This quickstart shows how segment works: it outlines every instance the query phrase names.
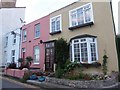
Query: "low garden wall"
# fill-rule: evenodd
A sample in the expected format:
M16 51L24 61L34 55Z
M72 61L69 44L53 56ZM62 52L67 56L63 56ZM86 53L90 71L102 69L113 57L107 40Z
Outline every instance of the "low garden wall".
M25 72L24 70L14 69L5 69L4 72L4 74L10 76L18 78L22 78L24 76Z
M76 88L101 88L113 85L117 83L118 81L117 82L116 78L112 78L105 80L72 80L60 79L48 77L46 77L46 82L52 83L56 84L63 85Z

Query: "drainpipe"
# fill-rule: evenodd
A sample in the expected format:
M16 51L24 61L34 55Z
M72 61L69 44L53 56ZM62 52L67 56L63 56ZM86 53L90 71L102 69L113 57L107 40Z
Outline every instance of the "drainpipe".
M115 25L113 13L112 4L112 0L110 0L110 6L112 17L113 24L114 30L115 40L117 53L118 61L119 73L120 71L120 67L119 63L120 63L119 50L117 50L117 47L119 47L117 38Z

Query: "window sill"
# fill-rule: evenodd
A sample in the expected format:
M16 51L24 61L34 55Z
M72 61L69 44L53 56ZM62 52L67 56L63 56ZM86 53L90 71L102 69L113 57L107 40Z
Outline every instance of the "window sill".
M22 41L22 43L24 43L28 41L26 40L27 41Z
M58 34L62 32L60 31L57 31L49 33L51 35Z
M41 38L39 37L35 37L34 40L37 39Z
M96 68L101 66L101 63L97 62L92 62L94 63L81 63L82 66L87 68L92 67L96 67Z
M73 30L79 28L87 26L90 26L94 24L93 22L89 22L89 23L79 25L67 28L70 30Z
M38 63L32 63L35 64L40 64Z

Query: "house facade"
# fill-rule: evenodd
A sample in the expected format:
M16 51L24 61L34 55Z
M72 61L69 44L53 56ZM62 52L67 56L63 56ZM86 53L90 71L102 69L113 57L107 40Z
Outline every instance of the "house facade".
M20 45L21 47L20 41L21 43L20 37L21 39L20 34L21 30L19 29L12 31L16 34L12 34L12 32L8 32L5 36L5 39L6 43L5 41L4 51L4 55L5 65L7 65L7 66L11 63L16 63L16 64L18 68L18 63L19 65L18 60L20 57L19 58L20 54Z
M22 41L21 54L21 58L23 58L25 60L26 57L31 56L33 59L33 61L31 65L31 68L35 68L44 69L44 64L45 54L45 50L44 46L45 47L43 43L45 43L43 42L49 40L49 15L48 15L44 17L43 17L28 24L23 26L22 29Z
M70 45L70 61L72 62L77 61L83 64L91 64L95 62L103 63L103 56L106 55L107 55L108 59L107 62L108 72L114 71L118 71L118 63L116 47L115 40L114 24L113 22L111 8L110 2L84 2L84 0L81 0L81 1L73 3L69 5L51 13L50 14L50 29L49 34L50 32L49 38L50 36L50 41L45 44L52 47L47 51L53 50L51 52L55 53L54 52L54 40L56 40L59 38L64 38ZM102 72L102 67L98 67L100 68L90 68L83 71L85 72L94 73L98 73ZM47 57L49 61L50 60L54 61L54 57L49 57L51 56ZM52 66L54 63L53 61Z
M15 7L16 1L17 0L1 0L0 16L0 31L1 29L0 35L0 39L1 37L0 42L0 47L1 49L0 54L1 52L0 56L1 58L0 60L2 65L5 65L7 61L11 60L12 62L11 58L5 57L7 56L5 55L9 56L9 53L12 51L5 51L8 50L12 50L12 48L10 48L6 49L6 41L7 43L6 39L6 35L12 31L18 30L22 27L23 23L21 23L20 18L23 20L24 20L25 14L25 7ZM8 60L6 60L6 58L10 59ZM11 34L11 38L12 38L13 37ZM19 41L19 39L17 38L18 40L15 41ZM12 42L14 41L10 41L8 42ZM18 51L16 52L19 52L19 48ZM11 39L9 39L11 40L13 39ZM16 58L17 60L17 57Z

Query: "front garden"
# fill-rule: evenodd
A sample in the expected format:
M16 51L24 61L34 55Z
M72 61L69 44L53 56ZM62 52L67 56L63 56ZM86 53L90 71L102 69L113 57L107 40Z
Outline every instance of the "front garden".
M62 38L61 38L57 40L55 44L55 57L56 71L54 72L47 72L40 70L30 70L30 66L33 59L30 56L25 59L27 60L23 60L21 57L19 60L19 66L17 69L15 63L10 64L5 71L5 74L11 76L18 78L23 82L26 82L28 80L35 80L40 82L44 82L43 81L52 83L64 85L72 87L83 88L90 88L106 86L111 85L117 83L118 79L118 73L116 72L110 72L112 73L108 75L107 70L107 61L108 57L105 52L103 59L103 63L96 62L91 64L85 64L76 62L78 61L72 62L70 62L69 57L69 46L66 41ZM85 69L89 69L90 68L96 68L101 69L102 73L91 74L89 73L84 73ZM26 62L23 62L24 61Z

